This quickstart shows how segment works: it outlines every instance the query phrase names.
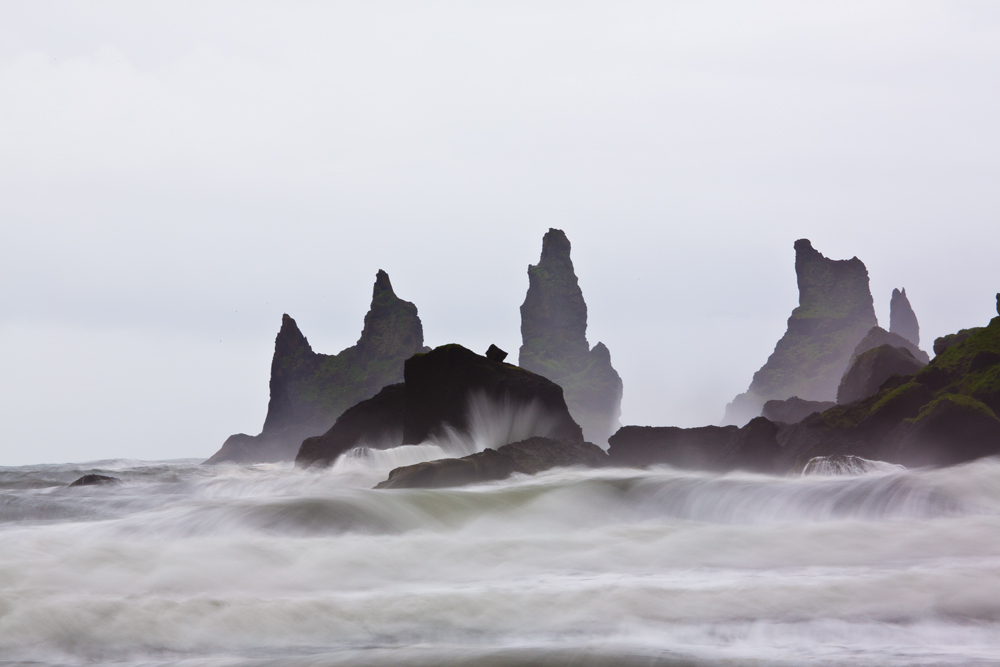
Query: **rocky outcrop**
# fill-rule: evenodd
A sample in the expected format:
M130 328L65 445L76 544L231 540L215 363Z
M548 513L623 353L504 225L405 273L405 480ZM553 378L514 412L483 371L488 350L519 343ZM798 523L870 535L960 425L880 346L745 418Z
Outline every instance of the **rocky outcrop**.
M571 417L560 386L542 376L506 363L492 361L459 345L451 344L438 347L425 354L415 355L405 363L405 414L402 444L418 444L428 439L447 435L446 427L459 432L471 432L470 401L480 396L495 406L506 406L512 411L521 408L533 410L537 417L533 435L578 441L584 440L580 426ZM509 441L490 444L507 445Z
M738 396L727 406L724 424L742 424L759 415L765 402L774 399L782 400L793 396L812 401L834 400L841 379L854 349L872 327L877 325L866 267L857 257L847 260L831 260L816 251L807 239L799 239L794 245L796 254L795 265L799 294L799 304L788 319L787 330L762 368L756 372L747 392Z
M837 393L837 403L842 404L851 403L877 393L882 384L893 375L911 375L927 364L916 359L908 349L885 344L861 353L854 361L843 377Z
M910 466L954 464L983 456L1000 454L1000 358L1000 316L985 327L969 331L962 340L945 348L927 365L911 375L889 377L875 395L812 416L783 431L778 438L783 448L782 458L788 466L818 456L851 455Z
M295 460L297 465L303 466L314 465L329 466L344 452L362 446L374 449L385 449L401 445L405 411L405 384L399 383L384 387L378 394L353 406L343 413L325 434L304 439Z
M763 407L762 416L773 422L792 424L800 421L813 413L820 413L836 405L836 401L806 401L794 396L785 400L771 400L766 402Z
M254 436L236 433L205 463L237 462L245 463L289 461L294 459L304 439L326 432L341 414L353 405L376 394L382 387L402 381L404 361L415 353L424 350L422 325L414 305L397 297L386 273L380 270L376 277L370 309L364 319L363 331L357 344L335 355L315 353L294 320L286 314L275 342L275 351L272 359L268 411L261 434Z
M566 403L574 419L582 426L585 439L603 445L618 426L622 393L622 380L612 366L609 349L600 341L591 349L586 337L587 309L570 256L571 244L562 230L551 229L545 234L539 263L528 267L529 285L525 300L520 309L522 342L519 354L519 366L550 379L563 387Z
M975 327L967 329L963 329L955 333L946 335L938 338L934 340L933 348L935 355L941 355L944 351L965 341L972 335L980 331L982 327Z
M890 326L889 331L906 339L915 346L919 346L919 325L915 314L909 302L904 289L893 289L890 304Z
M512 365L488 359L459 345L452 344L438 347L429 352L416 354L404 363L404 383L385 387L378 395L347 410L325 434L304 441L296 459L297 465L330 465L343 453L356 447L388 448L405 444L419 444L432 439L447 440L456 436L478 447L501 447L514 441L534 436L577 442L583 441L582 431L569 414L560 387L548 379Z
M387 479L375 487L380 489L453 487L504 479L515 473L532 475L552 468L573 466L598 467L606 465L608 457L600 447L588 442L534 437L527 440L484 451L457 459L445 459L421 463L392 470Z

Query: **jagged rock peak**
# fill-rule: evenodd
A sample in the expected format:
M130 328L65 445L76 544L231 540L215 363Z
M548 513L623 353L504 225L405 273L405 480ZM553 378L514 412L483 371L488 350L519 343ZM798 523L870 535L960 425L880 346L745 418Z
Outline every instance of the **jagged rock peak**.
M800 239L794 242L796 275L799 292L799 304L791 313L785 333L764 365L755 374L747 392L739 395L727 407L723 423L740 425L759 415L765 402L769 400L784 400L794 396L810 401L830 401L835 399L839 384L854 349L872 327L877 325L867 269L861 259L835 260L827 258L814 248L808 239Z
M919 346L919 324L906 295L905 288L901 289L893 289L890 304L890 332L899 335L913 343L914 345Z
M394 292L388 274L380 269L376 274L371 305L364 319L364 328L356 346L360 355L365 361L377 357L393 358L402 356L400 363L423 346L423 337L422 324L418 316L416 306L397 297Z
M566 402L573 417L583 428L585 437L592 442L603 444L618 426L622 389L621 378L613 368L607 347L600 343L591 349L586 337L588 312L570 256L571 245L563 230L549 229L544 236L539 264L528 266L529 284L525 299L520 309L522 341L518 362L521 367L548 378L563 387Z
M270 395L268 409L263 428L265 430L280 429L296 421L297 416L292 395L291 385L299 378L314 372L318 356L312 349L307 339L301 332L295 320L287 314L283 314L281 326L275 340L274 352L271 365L269 385Z
M373 288L373 301L378 298L381 294L386 293L395 296L389 276L384 270L379 269L376 275L376 279Z

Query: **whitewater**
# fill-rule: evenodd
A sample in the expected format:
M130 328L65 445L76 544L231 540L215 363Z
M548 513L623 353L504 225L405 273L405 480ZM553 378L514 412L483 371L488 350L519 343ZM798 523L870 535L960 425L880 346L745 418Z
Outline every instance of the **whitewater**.
M0 468L0 665L320 666L325 665L967 665L1000 663L1000 462L992 459L940 470L907 470L883 464L813 465L802 475L709 474L671 469L567 469L457 489L372 490L394 466L441 457L442 448L427 444L388 451L358 450L325 470L298 470L290 464L204 466L198 461L116 461ZM67 484L87 472L122 478L120 485L70 488Z

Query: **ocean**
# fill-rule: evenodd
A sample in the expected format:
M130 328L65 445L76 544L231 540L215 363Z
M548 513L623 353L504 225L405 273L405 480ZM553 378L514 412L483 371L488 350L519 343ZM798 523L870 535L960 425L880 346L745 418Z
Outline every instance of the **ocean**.
M154 462L123 460L0 468L0 665L176 665L185 667L367 665L1000 665L1000 461L989 459L947 469L911 471L880 463L839 469L817 466L803 477L700 473L670 469L565 469L465 488L372 491L396 465L438 458L442 449L426 444L389 451L359 450L326 470L298 470L290 464L202 466L195 459ZM118 476L120 485L70 488L66 484L88 472Z

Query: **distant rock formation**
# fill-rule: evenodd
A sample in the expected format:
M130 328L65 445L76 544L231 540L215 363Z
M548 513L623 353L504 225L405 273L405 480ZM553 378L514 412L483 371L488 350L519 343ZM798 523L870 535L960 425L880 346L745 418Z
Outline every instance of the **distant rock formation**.
M269 406L262 432L255 437L240 433L229 437L220 450L205 463L237 462L245 463L289 461L294 459L304 439L326 432L343 412L361 400L374 396L383 387L403 380L403 362L415 353L424 351L422 325L415 305L396 297L387 273L379 269L376 277L370 309L365 317L362 334L357 344L335 355L315 353L294 320L285 313L276 341L271 369Z
M556 467L583 466L592 468L607 465L608 457L600 447L587 442L534 437L529 439L459 458L436 460L398 468L391 471L387 479L374 487L380 489L453 487L504 479L515 473L532 475Z
M808 239L800 239L793 244L796 254L795 265L799 294L799 305L789 317L787 330L762 368L755 373L748 391L736 397L727 407L723 424L742 424L759 415L765 401L797 396L805 400L826 401L834 399L841 379L856 346L877 322L866 267L857 257L847 260L831 260L816 251Z
M909 349L902 347L894 347L888 343L865 351L856 357L843 377L837 393L837 404L847 404L867 397L877 393L884 382L894 375L911 375L927 364L916 359Z
M434 438L447 438L450 433L474 435L474 416L469 413L474 408L495 409L485 417L491 447L501 447L515 441L535 436L578 442L584 440L580 426L574 422L566 406L561 387L544 377L512 365L488 359L459 345L452 344L438 347L427 353L414 355L405 362L404 384L387 386L376 396L348 409L325 434L304 441L296 459L298 465L331 465L340 454L359 446L386 448L407 444L418 444ZM477 397L490 405L475 405Z
M529 285L525 300L520 309L522 342L519 354L519 366L548 378L563 387L566 403L574 419L582 426L585 439L600 444L606 443L609 436L618 428L622 393L622 380L612 365L608 348L600 341L591 349L586 337L587 309L570 256L571 245L564 232L557 229L551 229L544 235L540 263L528 267Z
M893 289L890 304L890 333L896 334L908 340L915 346L919 346L919 324L906 295L905 288L901 290Z
M762 416L772 421L791 424L796 423L816 412L822 412L836 405L836 401L806 401L794 396L784 400L777 400L773 399L766 402L763 407Z
M908 350L912 356L924 365L930 362L929 355L908 339L894 333L889 332L878 326L871 328L863 339L856 346L851 356L846 372L854 362L857 357L870 350L883 345L887 345Z

